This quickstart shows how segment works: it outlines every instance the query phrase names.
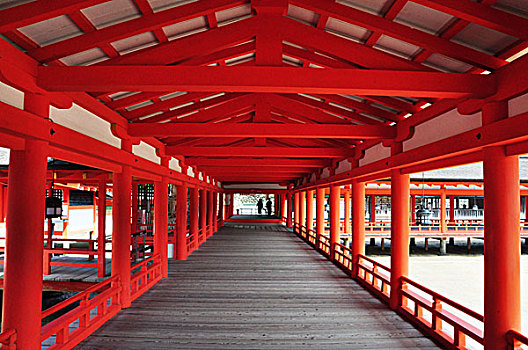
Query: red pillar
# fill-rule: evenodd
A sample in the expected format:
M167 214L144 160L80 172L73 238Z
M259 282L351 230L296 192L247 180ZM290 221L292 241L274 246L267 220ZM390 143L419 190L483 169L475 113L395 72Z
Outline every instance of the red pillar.
M375 223L376 219L376 197L375 195L371 195L370 198L371 198L370 203L371 207L370 208L370 221L371 223Z
M192 248L193 250L198 247L199 231L199 215L200 217L199 210L199 191L197 187L193 187L190 189L190 193L189 206L190 206L189 211L190 218L189 219L189 225L190 234L193 238Z
M293 227L292 226L292 210L293 212L292 194L291 192L287 192L287 207L286 222L286 226L289 228Z
M324 209L325 193L325 189L320 187L316 188L316 232L317 240L316 247L319 248L318 244L319 240L319 237L323 235L325 230L324 226L324 222L325 218L324 217L325 213Z
M132 179L130 166L122 166L122 173L114 173L113 180L113 203L112 258L112 275L119 275L122 286L120 301L123 308L129 307L131 302L130 297L130 255L131 233L131 187ZM128 149L131 150L131 144L123 140L122 143L128 143L130 147ZM128 148L125 144L124 150Z
M314 218L313 204L314 202L313 200L314 192L313 190L309 190L305 193L307 193L306 215L306 225L307 231L313 230Z
M206 225L207 225L206 219L207 213L207 201L206 190L204 189L200 189L199 202L199 211L200 233L200 238L199 243L201 244L206 239L207 231Z
M299 222L300 208L299 199L300 197L299 192L295 192L293 198L294 196L294 230L299 230L299 226L300 220Z
M5 186L0 184L0 223L4 223L5 221L5 198L6 200Z
M182 185L177 185L176 213L176 225L175 236L176 253L174 258L178 260L185 260L187 257L187 239L186 235L187 231L187 196L188 188L186 184Z
M340 243L340 186L336 185L332 185L330 188L330 247L331 245L330 254L330 259L333 260L335 259L335 243Z
M160 254L162 277L168 277L168 180L166 177L162 177L162 181L155 183L155 193L154 198L155 202L154 207L155 212L154 217L155 220L154 227L155 253Z
M221 192L219 194L219 207L218 212L220 223L220 227L223 226L224 222L224 194L225 193Z
M286 198L286 194L284 193L280 193L282 194L279 194L280 205L280 209L279 216L281 219L287 216Z
M25 139L25 150L11 150L8 178L8 201L4 274L2 322L2 331L12 328L17 330L17 349L40 349L41 313L42 300L43 244L46 174L48 149L48 143L40 140ZM26 93L24 106L26 111L46 118L49 114L49 102L44 96Z
M392 170L391 173L391 284L390 307L395 310L401 305L401 298L400 277L408 275L409 257L409 200L410 190L409 175L404 175L398 170Z
M345 233L350 233L351 231L351 219L350 215L351 211L350 206L351 202L350 195L350 189L346 187L345 188L343 192L344 192L344 224L343 229Z
M304 226L306 223L306 193L305 191L301 191L299 196L300 207L299 220L299 224L300 226ZM303 232L302 228L300 228L301 233Z
M412 195L411 198L411 224L414 225L415 225L416 221L416 195Z
M450 223L454 224L455 220L455 197L456 196L452 195L450 197L449 219Z
M447 211L445 186L444 188L444 186L441 187L440 196L440 224L441 232L446 233L447 233L447 221L446 217L447 215L446 211Z
M139 200L138 195L138 185L136 182L132 182L132 232L134 233L138 231L138 210L139 206L138 204Z
M104 277L106 273L105 250L106 223L106 181L101 181L98 188L99 194L98 203L98 234L97 238L98 242L98 277Z
M213 191L208 190L210 191L207 191L207 222L208 230L207 237L209 237L213 235L214 231L214 219L213 210L214 212L213 205Z
M352 231L352 253L354 262L353 275L357 277L357 267L359 260L359 255L364 255L365 253L365 187L363 182L354 181L352 184Z
M484 253L484 342L486 350L507 348L506 332L511 329L520 330L521 323L520 314L520 241L519 222L520 218L519 167L518 156L507 156L503 146L484 148L483 153L484 185L484 220L485 224L484 233L485 240ZM482 110L483 125L508 117L508 107L507 102L485 104Z

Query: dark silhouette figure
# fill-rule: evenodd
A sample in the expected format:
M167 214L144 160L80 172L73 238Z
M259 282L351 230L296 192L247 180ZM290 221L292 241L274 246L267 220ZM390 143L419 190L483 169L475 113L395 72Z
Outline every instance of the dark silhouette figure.
M264 206L264 204L262 198L258 200L257 204L258 214L260 215L262 214L262 210Z
M268 198L267 202L266 203L266 207L268 215L269 216L271 216L272 212L272 204L271 199Z

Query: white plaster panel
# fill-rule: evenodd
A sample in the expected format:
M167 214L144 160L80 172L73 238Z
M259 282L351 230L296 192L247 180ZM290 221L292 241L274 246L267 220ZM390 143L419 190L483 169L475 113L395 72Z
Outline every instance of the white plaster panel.
M141 141L139 145L134 145L133 148L133 154L134 154L143 158L154 162L158 164L160 164L160 159L161 158L156 155L156 149L153 147Z
M330 173L328 168L324 168L322 174L321 173L321 178L325 178L329 177Z
M198 179L203 181L203 173L200 172L198 175Z
M282 186L275 184L251 184L250 188L251 190L266 189L276 189L278 190L283 189L287 189L287 187L286 186ZM232 185L227 185L223 188L228 189L247 189L249 188L247 184L234 184Z
M509 108L509 117L515 116L528 111L528 94L524 94L513 99L509 100L508 104Z
M388 147L384 147L381 142L365 150L365 155L359 162L360 166L361 166L372 163L381 159L382 159L386 158L390 156L390 148Z
M189 167L187 170L187 175L193 177L195 177L195 172L194 174L193 168Z
M481 126L481 112L466 116L459 114L456 109L455 109L419 125L415 127L415 132L413 137L409 140L404 142L403 146L404 152L437 141L468 131L472 130Z
M345 160L344 160L340 162L339 162L338 166L336 170L336 174L338 174L346 172L351 170L351 164L349 161Z
M23 109L24 103L24 93L0 81L0 101L20 109Z
M181 167L179 165L179 161L177 159L171 158L169 162L169 168L176 171L181 172Z
M108 144L118 148L121 148L121 140L113 135L110 130L111 126L109 123L86 110L75 104L73 104L72 108L66 110L62 109L56 109L55 107L51 107L50 116L53 122Z

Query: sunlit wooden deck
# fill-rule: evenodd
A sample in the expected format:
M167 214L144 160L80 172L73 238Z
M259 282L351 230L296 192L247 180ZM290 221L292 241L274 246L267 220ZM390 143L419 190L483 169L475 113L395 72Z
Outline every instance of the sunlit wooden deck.
M124 310L79 345L78 349L188 349L205 348L284 349L317 348L383 349L438 348L435 344L376 299L332 264L291 233L279 226L261 225L241 228L224 227L185 261L170 261L170 277L162 281L134 302L131 308Z

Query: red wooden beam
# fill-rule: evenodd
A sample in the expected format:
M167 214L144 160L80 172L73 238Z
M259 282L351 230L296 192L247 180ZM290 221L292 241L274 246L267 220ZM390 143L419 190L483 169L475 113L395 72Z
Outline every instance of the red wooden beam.
M55 17L71 13L79 10L85 8L106 2L111 0L36 0L38 1L31 2L21 5L16 6L0 11L0 33L2 33Z
M426 6L479 25L528 41L528 20L522 17L511 14L480 3L468 0L413 0L413 2Z
M223 157L255 157L278 158L290 157L305 158L340 158L347 157L352 155L352 150L340 148L316 148L308 147L304 148L298 147L205 147L167 146L166 151L167 155L200 156Z
M229 167L252 166L277 167L309 167L314 168L331 166L331 162L327 160L317 159L283 159L279 158L269 159L241 158L198 158L193 157L189 158L186 158L185 163L189 165L202 166L218 166Z
M189 4L175 7L167 10L144 16L78 36L36 49L30 51L29 55L44 63L48 63L57 59L94 48L112 42L176 23L181 22L197 17L203 16L208 13L223 10L243 4L246 1L224 0L205 0Z
M309 173L313 171L313 168L293 167L272 167L252 166L248 166L241 163L239 167L231 167L213 166L199 167L202 169L208 174L216 175L221 174L223 175L228 174L256 173L280 174L283 175L284 173L289 174L298 174Z
M330 138L353 139L390 139L396 136L396 128L387 126L378 125L306 124L293 124L293 125L273 123L241 123L231 124L185 123L140 123L129 125L128 132L130 136L141 137L147 137L151 136L160 137L178 136L185 137L238 137L242 138L247 137L269 137L292 138Z
M297 6L335 18L368 29L384 33L395 38L442 54L462 61L486 70L492 71L506 64L505 60L498 58L441 38L436 36L389 20L354 8L336 3L329 4L323 0L292 0L291 3Z
M495 92L494 76L472 74L396 71L331 69L303 69L284 67L196 67L162 66L114 66L64 67L44 66L38 68L37 82L39 86L50 91L100 91L106 89L124 91L211 91L244 92L263 92L341 94L355 94L393 96L420 96L444 98L452 98L468 96L485 97Z

